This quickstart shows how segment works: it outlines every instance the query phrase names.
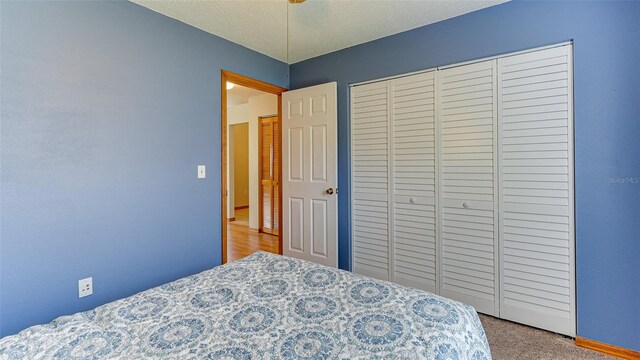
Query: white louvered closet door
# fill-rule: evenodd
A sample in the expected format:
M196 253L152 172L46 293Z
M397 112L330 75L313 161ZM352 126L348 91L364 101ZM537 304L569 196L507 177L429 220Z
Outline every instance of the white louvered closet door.
M390 178L392 191L390 200L392 204L392 281L436 293L436 258L435 185L435 160L434 71L395 79L389 82L391 109L391 162L392 174Z
M439 171L441 182L440 191L441 251L440 282L439 286L441 295L473 305L479 312L497 316L499 311L498 294L497 214L496 154L495 139L497 128L495 61L486 61L438 71L436 75L438 92L436 100L439 113L439 135L441 139L441 161Z
M500 249L502 267L500 301L500 317L575 337L574 235L573 196L572 93L571 46L563 46L499 59L499 121L501 169Z
M351 107L352 192L352 268L354 272L384 280L389 280L390 265L389 210L388 188L389 184L388 143L388 91L386 82L381 82L351 88Z

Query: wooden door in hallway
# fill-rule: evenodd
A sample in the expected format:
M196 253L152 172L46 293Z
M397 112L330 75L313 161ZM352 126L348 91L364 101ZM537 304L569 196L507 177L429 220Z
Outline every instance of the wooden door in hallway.
M259 118L259 149L260 153L259 160L260 188L260 214L259 218L260 230L262 232L275 235L279 235L279 226L280 194L279 188L280 158L280 130L278 116L272 116Z

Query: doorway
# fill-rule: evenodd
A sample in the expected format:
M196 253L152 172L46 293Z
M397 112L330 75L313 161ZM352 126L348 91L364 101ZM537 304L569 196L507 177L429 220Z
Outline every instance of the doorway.
M281 135L279 126L281 117L281 95L286 89L223 70L221 75L222 171L222 263L232 261L249 255L259 250L282 254L282 248L279 227L281 223L281 186L279 181L281 174L280 160L281 148Z

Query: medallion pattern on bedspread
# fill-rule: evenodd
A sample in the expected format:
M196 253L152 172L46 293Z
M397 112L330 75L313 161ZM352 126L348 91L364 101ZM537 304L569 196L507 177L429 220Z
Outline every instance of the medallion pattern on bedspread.
M332 318L338 314L338 307L337 302L330 297L321 295L314 295L301 298L296 301L293 307L293 311L296 317L303 321L319 321Z
M91 311L58 318L49 324L31 327L16 335L0 339L0 360L27 359L240 359L452 359L490 360L491 356L483 329L475 310L469 306L419 290L381 281L291 258L260 252L247 258L169 283L99 307Z

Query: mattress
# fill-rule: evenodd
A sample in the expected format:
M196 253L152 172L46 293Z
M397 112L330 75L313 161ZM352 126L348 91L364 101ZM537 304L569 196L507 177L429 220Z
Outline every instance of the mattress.
M249 257L196 274L101 306L93 310L59 318L46 325L33 326L15 335L0 339L0 359L136 359L151 358L174 359L469 359L479 360L491 358L486 336L476 311L470 306L420 290L378 280L300 260L258 251Z

